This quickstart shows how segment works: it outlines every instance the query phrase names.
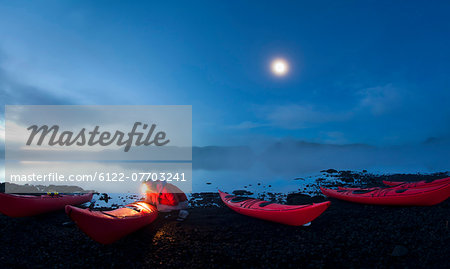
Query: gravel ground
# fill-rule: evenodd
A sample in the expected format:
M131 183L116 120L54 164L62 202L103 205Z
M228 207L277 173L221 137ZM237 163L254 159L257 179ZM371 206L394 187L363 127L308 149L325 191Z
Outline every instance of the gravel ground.
M217 194L200 194L196 197L204 197L206 206L189 209L190 214L185 222L176 222L176 214L162 214L154 223L111 245L103 246L91 240L74 225L64 226L62 224L71 220L62 212L56 212L34 217L15 219L0 215L0 268L45 268L49 267L62 268L82 267L113 268L171 267L229 267L259 268L263 267L328 268L334 267L359 268L448 268L448 259L450 240L449 226L450 214L450 199L438 205L430 207L391 207L354 204L333 199L330 207L308 227L291 227L263 221L240 215L225 207L208 207L211 202L221 204ZM309 197L297 194L288 196L288 203L293 204L324 200L322 197Z

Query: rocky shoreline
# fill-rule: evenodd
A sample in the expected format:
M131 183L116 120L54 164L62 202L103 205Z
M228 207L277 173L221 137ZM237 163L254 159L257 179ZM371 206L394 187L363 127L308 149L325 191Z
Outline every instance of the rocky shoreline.
M194 194L189 217L183 222L176 221L176 214L161 214L155 222L141 230L111 245L103 246L91 240L74 225L67 224L71 220L61 211L34 217L15 219L0 215L0 268L42 268L47 267L64 268L87 267L106 268L179 267L209 267L228 268L232 267L267 268L333 268L337 267L356 268L444 268L448 265L449 241L450 200L432 207L394 207L354 204L333 199L330 207L308 227L291 227L263 221L240 215L223 206L217 193ZM348 184L356 183L366 186L380 185L380 180L419 180L443 177L442 174L418 175L366 176L351 180L348 174ZM327 200L322 196L310 196L299 193L291 193L285 197L288 204L300 204ZM335 177L340 180L333 185L342 185L342 177Z

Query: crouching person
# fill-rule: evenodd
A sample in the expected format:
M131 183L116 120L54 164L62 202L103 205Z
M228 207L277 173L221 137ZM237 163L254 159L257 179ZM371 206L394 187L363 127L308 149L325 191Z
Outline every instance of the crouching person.
M166 182L167 181L148 181L144 183L146 186L146 197L145 202L146 202L155 206L159 212L170 212L179 210L178 219L176 220L183 221L189 214L187 210L188 206L188 201L187 197L184 192L174 185Z

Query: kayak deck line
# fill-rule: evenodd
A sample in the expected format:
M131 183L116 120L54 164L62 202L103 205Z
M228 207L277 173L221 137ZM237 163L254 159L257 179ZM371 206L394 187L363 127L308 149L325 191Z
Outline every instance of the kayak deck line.
M219 190L219 193L222 200L229 208L238 213L248 216L274 222L295 226L301 226L310 222L319 216L328 208L331 203L328 201L320 203L315 203L307 205L284 205L252 198L242 197L227 194Z

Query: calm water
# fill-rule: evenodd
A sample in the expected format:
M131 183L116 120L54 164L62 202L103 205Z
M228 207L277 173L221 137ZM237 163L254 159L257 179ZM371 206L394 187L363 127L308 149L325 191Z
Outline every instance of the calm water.
M213 170L199 169L193 169L193 175L192 188L193 192L215 192L219 189L228 192L239 189L242 190L247 190L255 194L268 192L279 193L287 193L297 191L313 191L318 191L316 186L306 188L306 186L316 182L317 178L325 176L320 170L331 168L342 170L362 171L364 169L371 173L379 174L384 173L427 173L445 171L449 169L442 169L449 166L430 167L410 160L415 159L410 157L407 162L401 160L388 165L381 163L371 166L366 163L352 165L339 163L330 163L330 165L318 165L321 160L315 160L314 165L310 163L292 161L268 163L266 162L254 162L248 167L242 167L238 169L217 169ZM112 204L123 205L134 201L138 198L130 194L130 190L125 193L108 193L112 198L108 204L97 199L96 206L109 206ZM0 176L4 180L4 162L0 162Z

